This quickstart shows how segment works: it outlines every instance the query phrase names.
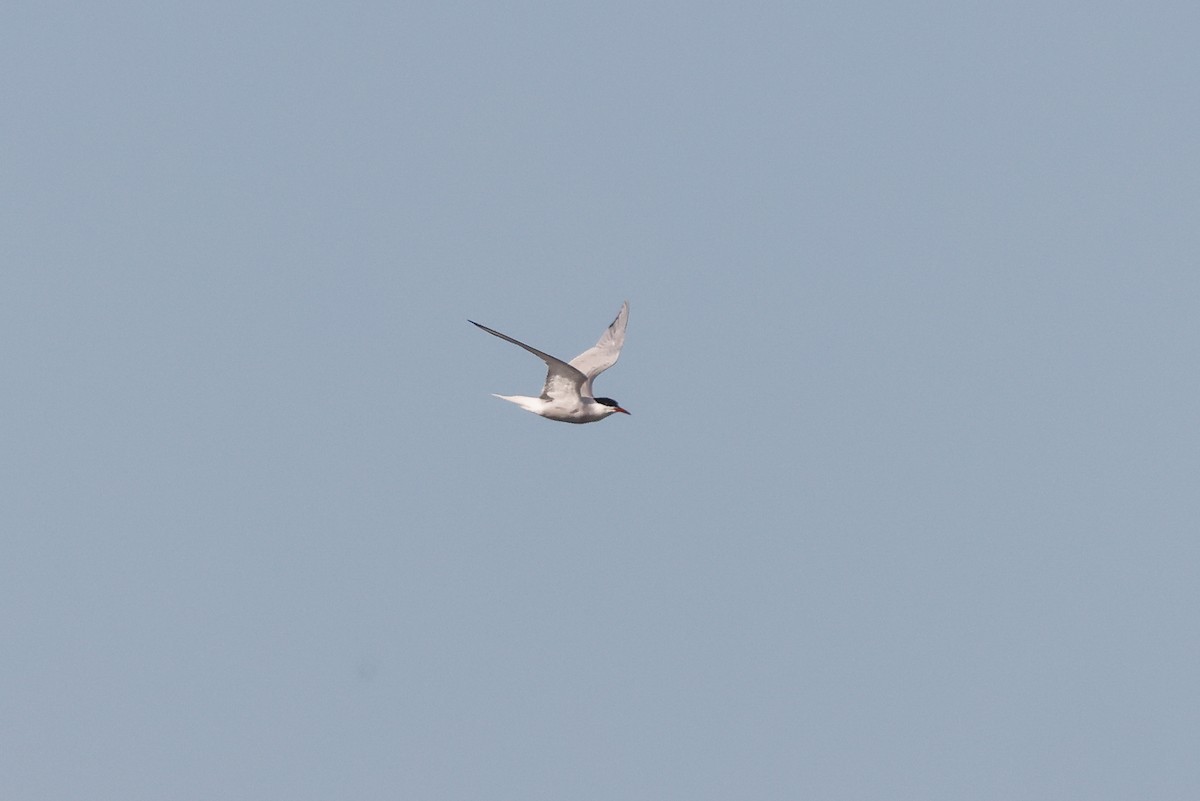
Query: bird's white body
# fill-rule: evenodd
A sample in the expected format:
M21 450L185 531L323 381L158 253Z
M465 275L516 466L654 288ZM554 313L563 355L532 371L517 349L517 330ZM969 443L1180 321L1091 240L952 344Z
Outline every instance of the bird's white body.
M516 404L529 411L552 420L579 424L599 421L618 411L618 409L603 405L591 398L580 397L576 403L565 402L561 399L549 400L540 397L516 396L509 396L493 393L494 396Z
M597 398L593 396L592 384L596 376L616 363L623 345L628 317L628 302L622 305L617 316L594 346L567 363L499 332L477 323L472 324L493 335L517 345L539 357L547 364L548 372L541 397L494 395L548 419L579 424L599 421L615 413L630 414L610 398Z

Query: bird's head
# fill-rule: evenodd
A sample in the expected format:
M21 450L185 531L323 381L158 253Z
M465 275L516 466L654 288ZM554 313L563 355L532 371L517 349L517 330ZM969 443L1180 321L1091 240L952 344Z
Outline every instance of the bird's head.
M609 414L620 412L628 415L632 414L620 406L614 399L603 397L594 397L595 402L607 407L610 409Z

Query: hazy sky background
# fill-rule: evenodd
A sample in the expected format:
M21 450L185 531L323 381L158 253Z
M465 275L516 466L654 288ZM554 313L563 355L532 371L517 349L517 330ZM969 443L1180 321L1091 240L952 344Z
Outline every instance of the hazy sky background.
M209 799L739 800L1194 799L1200 796L1200 331L1200 7L1195 3L65 3L15 1L0 14L0 249L0 797L25 801ZM545 372L538 360L469 326L468 316L565 358L591 346L626 298L632 306L625 354L596 386L634 413L583 427L543 421L489 394L536 394Z

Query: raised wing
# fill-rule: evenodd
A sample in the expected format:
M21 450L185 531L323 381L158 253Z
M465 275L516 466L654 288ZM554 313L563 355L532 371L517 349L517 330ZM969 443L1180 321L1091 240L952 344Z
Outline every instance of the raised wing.
M583 396L593 397L592 383L597 376L617 362L624 342L628 316L628 302L624 302L616 317L600 338L596 345L573 358L568 364L583 374L585 378L580 391Z
M480 329L520 347L542 359L549 367L541 398L548 400L563 398L578 399L583 384L588 380L585 374L571 365L502 333L477 323L469 321Z

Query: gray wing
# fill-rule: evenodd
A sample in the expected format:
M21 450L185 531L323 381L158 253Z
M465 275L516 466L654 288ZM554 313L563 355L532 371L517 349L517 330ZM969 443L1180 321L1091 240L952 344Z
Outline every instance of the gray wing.
M628 318L628 302L625 301L614 320L602 335L596 345L570 360L569 365L585 375L586 379L581 388L582 395L594 398L592 386L594 379L601 373L615 364L618 359L624 342Z
M588 380L585 374L571 365L504 334L472 321L468 321L477 327L495 336L518 346L537 356L547 364L548 371L541 397L547 400L552 400L560 398L578 399L583 384Z

